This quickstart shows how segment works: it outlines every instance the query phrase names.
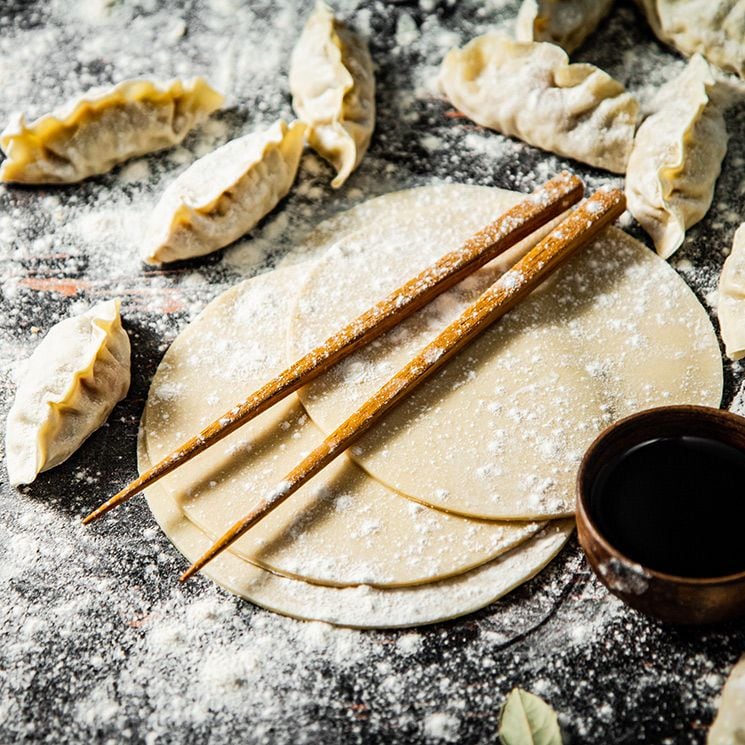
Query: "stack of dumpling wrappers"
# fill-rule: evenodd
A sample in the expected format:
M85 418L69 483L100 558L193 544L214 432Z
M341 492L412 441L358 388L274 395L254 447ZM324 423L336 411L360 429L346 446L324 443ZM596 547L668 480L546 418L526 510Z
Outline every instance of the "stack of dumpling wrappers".
M442 620L480 608L532 576L559 551L573 529L574 475L584 449L606 424L635 410L664 403L719 404L723 385L718 342L704 309L669 264L619 230L611 230L589 246L549 289L524 302L393 410L344 457L337 459L205 568L220 584L262 605L293 615L355 626L405 626ZM256 389L485 224L519 200L519 194L483 187L444 185L394 193L366 202L322 225L286 259L288 265L242 283L217 298L171 345L154 379L143 418L140 452L141 470L167 456L181 441L233 407L237 391ZM502 261L490 265L327 373L152 486L146 494L152 510L178 548L194 560L233 524L281 484L286 474L469 304L534 241L528 240ZM681 323L671 330L665 316L645 309L674 304Z

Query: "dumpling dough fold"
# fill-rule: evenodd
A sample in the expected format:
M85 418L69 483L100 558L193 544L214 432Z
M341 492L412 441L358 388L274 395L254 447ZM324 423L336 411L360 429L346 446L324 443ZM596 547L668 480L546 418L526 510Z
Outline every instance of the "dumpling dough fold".
M375 81L372 61L365 41L338 21L323 2L319 2L304 29L292 54L289 78L294 108L299 118L309 125L308 141L311 146L338 171L331 185L339 189L359 164L368 148L375 123Z
M104 423L114 407L127 393L130 382L130 343L119 314L120 301L116 299L95 305L84 314L66 319L53 326L29 359L7 419L6 432L6 457L10 483L14 485L31 483L39 473L60 464L76 451L89 435Z
M304 144L305 124L296 121L289 126L280 119L269 128L233 140L195 162L166 189L150 217L142 258L146 263L155 264L204 255L232 243L253 228L289 191L296 176Z
M736 360L745 357L745 223L742 223L735 234L731 253L725 261L721 274L719 284L719 294L718 313L721 335L725 345L726 353L731 359Z
M688 56L698 53L702 54L708 61L724 70L737 73L741 77L745 77L745 4L740 0L636 0L637 4L642 8L651 27L658 38Z
M594 30L611 9L614 0L524 0L517 17L516 26L516 38L520 41L528 41L550 42L560 46L570 53L580 46Z
M716 717L710 728L707 738L706 745L742 745L745 739L745 656L744 654L733 667L721 693L721 699Z
M210 87L202 77L190 81L174 80L164 85L147 80L127 80L111 88L93 89L67 106L27 124L23 114L17 114L0 135L0 146L8 157L0 168L0 181L35 184L73 183L95 175L106 173L116 165L131 158L175 145L181 142L189 132L223 104L223 96Z
M694 55L681 75L660 91L657 111L643 122L638 130L628 166L625 189L629 210L653 239L657 252L664 258L670 257L683 243L686 229L702 219L711 205L715 185L727 147L727 132L723 115L718 104L712 97L716 82L708 63L699 55Z
M639 109L637 101L615 79L591 64L570 64L567 54L555 44L534 42L517 42L498 33L491 33L474 39L463 48L450 50L442 64L439 84L450 102L477 123L545 150L618 173L624 172L632 145Z

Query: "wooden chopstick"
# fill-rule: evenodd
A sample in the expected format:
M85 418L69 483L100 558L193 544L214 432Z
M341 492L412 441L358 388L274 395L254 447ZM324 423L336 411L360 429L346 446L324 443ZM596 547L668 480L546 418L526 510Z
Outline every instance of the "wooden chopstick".
M624 193L616 189L601 189L577 208L517 263L491 286L454 321L389 380L293 469L259 504L254 510L237 522L200 558L180 577L185 581L228 547L361 437L388 411L435 372L492 323L511 309L568 259L581 246L585 244L610 222L622 214L625 208Z
M534 192L472 237L459 248L447 254L378 303L277 376L149 469L83 519L83 524L88 524L129 499L304 385L318 377L339 361L385 332L442 293L562 213L582 198L584 187L579 177L563 172L537 188Z

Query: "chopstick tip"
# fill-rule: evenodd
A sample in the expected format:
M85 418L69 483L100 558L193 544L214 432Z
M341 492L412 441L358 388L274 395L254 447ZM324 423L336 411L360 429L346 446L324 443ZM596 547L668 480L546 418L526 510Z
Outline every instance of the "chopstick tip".
M188 581L201 567L200 560L191 565L189 568L180 575L179 580L180 583L184 583Z
M82 524L87 525L93 522L101 517L104 513L108 511L107 503L101 505L95 509L90 513L82 519Z
M86 525L98 519L108 512L127 501L132 497L141 492L148 482L147 473L129 484L123 489L105 502L101 504L96 508L82 520L82 524Z
M237 523L224 535L216 542L184 572L179 576L179 582L183 583L187 581L214 559L246 531L245 519Z

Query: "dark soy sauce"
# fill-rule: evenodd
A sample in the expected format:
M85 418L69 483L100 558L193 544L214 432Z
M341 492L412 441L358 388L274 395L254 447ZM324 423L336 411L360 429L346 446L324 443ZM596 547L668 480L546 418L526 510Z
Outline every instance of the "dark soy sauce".
M715 440L687 436L655 439L642 443L612 460L602 468L591 491L589 506L597 526L608 542L632 560L652 569L668 574L691 577L716 577L745 571L745 452Z

